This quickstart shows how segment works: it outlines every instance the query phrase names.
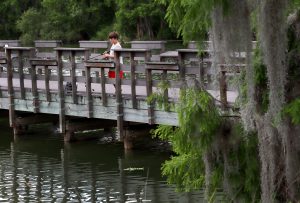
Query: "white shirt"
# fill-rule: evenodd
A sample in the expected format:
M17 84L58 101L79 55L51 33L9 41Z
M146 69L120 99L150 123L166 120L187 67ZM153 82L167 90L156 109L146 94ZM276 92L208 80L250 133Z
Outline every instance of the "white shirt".
M114 56L114 49L121 49L122 48L119 42L115 44L112 44L112 45L110 49L110 55L113 56Z
M122 48L119 42L115 44L112 44L111 48L110 49L110 56L114 57L114 50L117 49L121 49ZM123 64L123 57L120 57L120 63Z

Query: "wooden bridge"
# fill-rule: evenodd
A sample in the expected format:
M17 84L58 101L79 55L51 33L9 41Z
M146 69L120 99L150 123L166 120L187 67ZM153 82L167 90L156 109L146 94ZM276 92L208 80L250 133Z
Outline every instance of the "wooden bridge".
M211 63L207 50L199 54L197 49L181 49L167 53L162 53L160 58L153 61L153 56L150 49L132 48L115 50L115 57L113 61L103 59L99 56L95 57L89 48L66 48L58 47L56 42L52 42L56 48L44 55L35 48L31 47L5 47L5 55L0 58L0 109L9 109L9 116L10 126L14 128L16 134L22 133L28 124L46 121L58 121L60 132L65 134L65 140L69 141L74 132L85 129L101 128L116 125L121 139L124 135L124 127L133 124L145 123L151 125L157 124L178 125L178 118L174 108L161 109L152 101L147 103L147 98L154 93L161 94L164 102L177 104L179 96L179 90L187 80L197 80L216 98L216 102L224 109L229 108L237 96L237 92L228 85L226 77L227 70L225 66L219 66L219 90L212 90ZM113 69L116 73L116 78L109 78L107 72ZM75 118L84 118L85 125L79 125ZM163 91L157 87L162 83L169 84Z

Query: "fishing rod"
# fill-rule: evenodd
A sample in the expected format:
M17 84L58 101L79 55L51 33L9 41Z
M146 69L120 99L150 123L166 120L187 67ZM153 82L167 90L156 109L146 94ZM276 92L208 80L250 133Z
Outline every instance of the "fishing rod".
M98 54L88 59L93 59L97 57L101 56L105 54L109 54L110 52L111 44L108 48L108 50L105 50L102 54Z
M99 57L100 55L100 57L104 55L104 54L108 54L111 52L107 50L105 51L101 54L94 55L94 56L89 58L89 59L93 59Z

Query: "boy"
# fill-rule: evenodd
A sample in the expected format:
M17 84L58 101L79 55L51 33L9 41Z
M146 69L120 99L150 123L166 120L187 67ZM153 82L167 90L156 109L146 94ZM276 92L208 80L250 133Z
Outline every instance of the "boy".
M118 40L119 38L119 36L117 32L112 32L110 33L109 34L109 39L112 46L111 45L110 52L105 54L104 53L104 58L111 59L115 58L114 57L114 49L118 49L122 48Z
M114 57L114 50L116 49L120 49L122 48L118 40L119 38L119 37L118 33L114 31L114 32L109 33L109 39L112 46L111 47L109 53L106 53L102 56L107 59L112 59L113 61ZM115 71L111 70L108 73L109 78L115 78ZM123 71L120 71L120 78L123 78ZM122 59L120 59L121 64L122 63Z

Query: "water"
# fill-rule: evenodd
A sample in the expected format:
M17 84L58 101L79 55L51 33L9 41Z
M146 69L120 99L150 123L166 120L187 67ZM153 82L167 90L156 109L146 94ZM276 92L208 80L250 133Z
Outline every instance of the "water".
M165 160L169 158L169 154L161 152L157 152L146 150L137 150L129 152L124 152L122 145L116 144L103 144L96 140L92 141L85 141L69 144L64 144L62 138L58 135L54 134L49 126L36 126L30 129L33 133L27 135L14 140L12 135L12 131L7 125L9 120L0 118L0 202L153 202L157 203L164 202L203 202L203 192L188 193L180 194L176 193L174 187L167 185L165 179L161 177L160 172L161 165Z

